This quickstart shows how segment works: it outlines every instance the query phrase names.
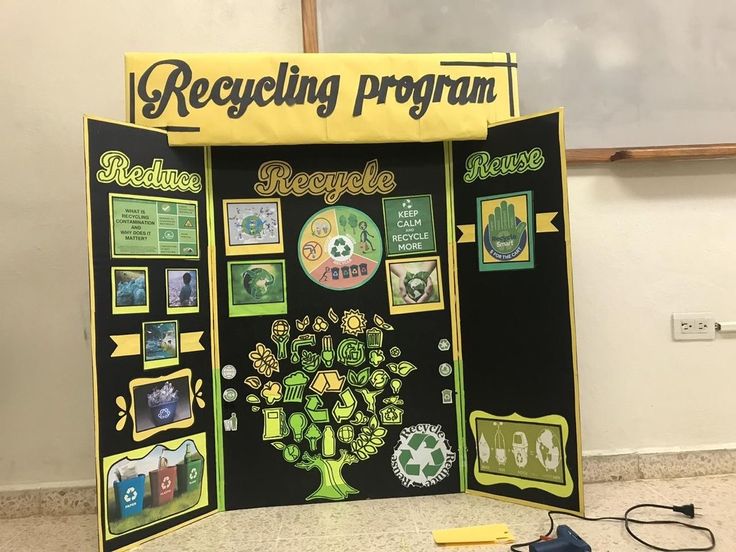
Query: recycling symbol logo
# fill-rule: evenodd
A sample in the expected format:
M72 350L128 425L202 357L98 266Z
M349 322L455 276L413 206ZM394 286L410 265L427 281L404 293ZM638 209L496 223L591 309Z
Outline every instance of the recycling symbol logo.
M162 491L164 491L168 490L171 486L171 477L167 476L163 478L163 479L160 486L161 486Z
M159 410L158 414L158 418L163 420L168 418L171 414L171 412L169 408L164 407Z
M349 239L343 236L338 236L330 243L330 253L333 258L337 260L344 259L349 259L352 253L352 247Z
M394 473L405 487L428 487L434 485L449 475L450 468L456 459L456 455L452 450L440 425L419 424L402 430L392 456L392 468Z
M192 467L189 474L189 480L192 481L196 480L197 476L198 476L198 472L196 468L197 467Z
M134 487L129 487L126 491L123 497L124 501L128 503L134 502L137 498L137 492Z

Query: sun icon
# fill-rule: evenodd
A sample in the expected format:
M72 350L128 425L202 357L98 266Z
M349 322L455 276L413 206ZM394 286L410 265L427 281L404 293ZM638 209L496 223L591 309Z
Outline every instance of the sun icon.
M365 332L366 326L366 319L363 313L357 310L351 310L345 310L341 320L341 327L344 333L356 336Z

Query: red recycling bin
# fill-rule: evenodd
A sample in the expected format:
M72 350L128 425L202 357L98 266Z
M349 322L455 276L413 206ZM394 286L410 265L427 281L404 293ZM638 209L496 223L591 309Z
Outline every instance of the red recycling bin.
M149 478L151 489L151 495L152 507L160 506L167 503L173 499L176 487L177 475L177 471L176 466L170 466L157 469L149 472Z

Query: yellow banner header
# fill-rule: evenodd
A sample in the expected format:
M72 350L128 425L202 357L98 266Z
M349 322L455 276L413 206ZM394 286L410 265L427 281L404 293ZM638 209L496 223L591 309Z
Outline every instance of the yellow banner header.
M126 101L128 120L136 124L167 129L170 145L251 145L361 142L365 143L486 139L488 124L518 115L517 65L515 53L471 54L180 54L128 53L125 58L127 81Z

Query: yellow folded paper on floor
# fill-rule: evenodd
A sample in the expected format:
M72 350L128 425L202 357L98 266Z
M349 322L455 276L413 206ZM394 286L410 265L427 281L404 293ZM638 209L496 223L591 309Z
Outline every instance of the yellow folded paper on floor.
M475 544L479 543L498 544L508 544L514 542L514 537L506 524L490 524L485 525L469 527L435 530L432 532L435 543L440 544Z

